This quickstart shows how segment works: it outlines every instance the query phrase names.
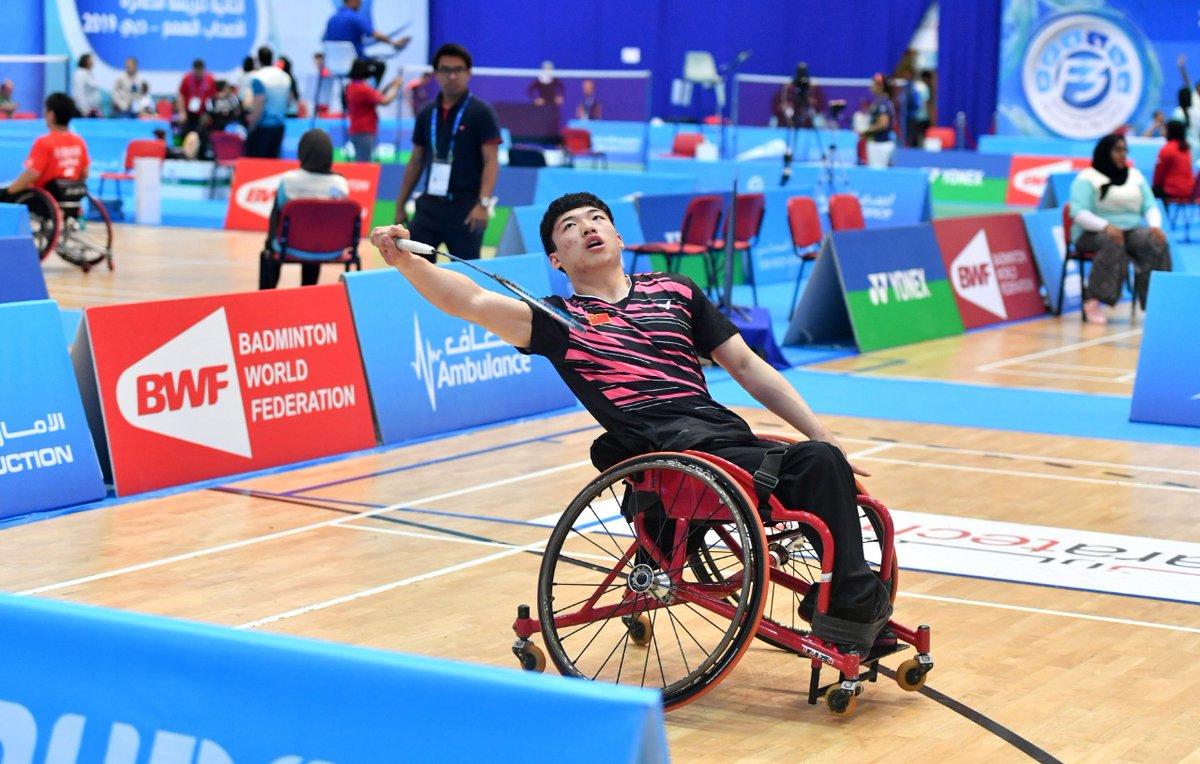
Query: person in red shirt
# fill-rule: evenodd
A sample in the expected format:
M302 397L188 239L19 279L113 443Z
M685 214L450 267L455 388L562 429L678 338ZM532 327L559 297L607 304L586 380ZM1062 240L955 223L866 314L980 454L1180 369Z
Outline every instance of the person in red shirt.
M55 180L74 181L86 180L89 167L89 158L86 144L82 137L69 131L68 127L71 120L77 113L75 105L71 98L64 93L56 92L46 98L44 116L49 132L35 140L20 175L0 193L2 201L11 201L21 192L33 187L44 188Z
M370 162L375 148L379 121L377 107L391 104L400 92L402 80L397 78L384 87L382 93L366 82L371 75L371 63L364 59L357 59L352 65L349 76L351 81L345 91L345 101L349 119L349 138L355 150L355 158L357 162Z
M203 145L207 147L207 136L211 121L209 114L213 99L217 93L216 82L212 75L206 71L205 62L201 59L194 59L192 71L183 77L177 96L177 112L182 123L182 134L186 136L190 132L197 132Z
M1192 195L1194 180L1192 158L1184 124L1176 119L1167 123L1166 130L1167 141L1159 153L1155 167L1151 186L1155 196L1169 200L1188 200Z

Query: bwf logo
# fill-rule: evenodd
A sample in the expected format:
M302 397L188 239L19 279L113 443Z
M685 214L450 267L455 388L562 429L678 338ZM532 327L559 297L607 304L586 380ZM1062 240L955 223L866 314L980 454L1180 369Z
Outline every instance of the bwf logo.
M134 427L247 458L252 456L249 435L225 309L220 308L165 343L126 369L118 379L116 387L117 406L122 416Z

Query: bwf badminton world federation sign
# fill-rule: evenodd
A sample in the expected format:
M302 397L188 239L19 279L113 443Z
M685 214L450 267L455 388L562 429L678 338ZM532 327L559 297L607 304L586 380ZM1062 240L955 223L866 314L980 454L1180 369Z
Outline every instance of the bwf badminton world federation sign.
M376 443L370 407L355 331L343 286L333 285L101 307L85 311L85 336L73 348L77 364L92 364L113 477L118 494L128 494L369 447Z
M964 328L969 329L993 323L1029 317L1043 313L1045 309L1039 289L1039 280L1022 220L1018 215L996 215L982 217L946 219L934 222L934 229Z
M1170 600L1200 604L1200 544L1189 542L894 510L892 512L897 554L901 568L1039 585Z

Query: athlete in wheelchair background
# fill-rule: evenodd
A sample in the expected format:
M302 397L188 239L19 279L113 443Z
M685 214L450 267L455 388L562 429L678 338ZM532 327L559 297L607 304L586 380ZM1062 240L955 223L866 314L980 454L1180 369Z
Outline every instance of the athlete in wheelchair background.
M89 166L87 146L82 137L69 131L69 124L77 113L74 101L63 92L49 94L45 101L45 121L50 131L35 140L20 175L0 192L0 201L23 204L29 208L33 238L42 260L54 250L66 261L87 271L101 261L106 261L109 269L113 270L112 249L112 227L109 213L100 200L88 193L86 182ZM92 221L83 220L85 200L96 218Z
M668 709L694 700L727 676L755 637L812 659L809 702L823 694L834 713L851 713L864 680L874 680L878 659L900 649L897 638L918 648L918 659L902 664L897 681L907 691L919 688L931 666L928 627L912 630L890 621L897 579L891 525L886 509L860 491L843 449L786 379L751 350L735 327L688 277L667 273L624 274L622 244L606 203L591 194L577 192L552 201L541 223L541 239L552 266L566 272L576 293L568 300L550 296L546 302L584 323L579 331L527 303L485 290L464 276L436 266L396 246L409 232L400 225L374 229L371 243L438 309L479 324L522 351L544 355L606 432L592 445L592 461L601 473L569 504L546 546L538 585L538 619L519 607L514 650L526 669L542 670L546 657L528 638L540 629L556 665L563 674L661 687ZM709 395L699 356L711 356L758 401L809 439L801 442L756 435L746 422ZM820 664L838 669L840 682L819 688Z

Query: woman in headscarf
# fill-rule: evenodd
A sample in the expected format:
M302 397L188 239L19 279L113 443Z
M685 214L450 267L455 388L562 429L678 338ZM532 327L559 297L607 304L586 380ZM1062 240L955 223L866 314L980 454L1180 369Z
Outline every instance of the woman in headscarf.
M301 138L298 149L298 156L301 166L284 174L277 191L269 222L267 240L260 258L259 289L272 289L276 287L280 278L281 261L275 258L278 250L275 234L281 212L287 201L295 199L337 199L348 198L349 186L346 179L332 171L333 148L329 135L318 127L306 132ZM315 285L319 279L321 263L301 263L301 286Z
M1160 213L1149 185L1140 171L1128 165L1126 140L1122 136L1114 134L1103 137L1094 149L1092 166L1080 172L1072 184L1070 198L1072 221L1071 236L1078 250L1095 253L1085 291L1084 311L1086 320L1098 323L1107 323L1101 304L1114 305L1119 298L1130 258L1135 264L1134 291L1144 310L1150 272L1154 270L1171 270L1171 257Z

